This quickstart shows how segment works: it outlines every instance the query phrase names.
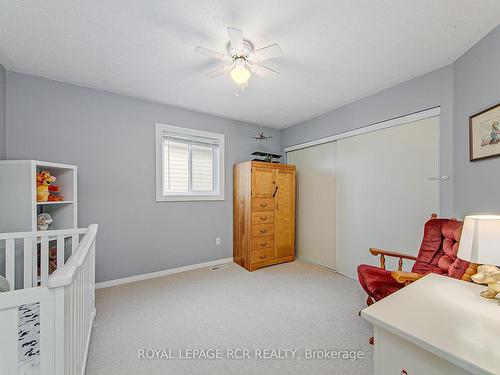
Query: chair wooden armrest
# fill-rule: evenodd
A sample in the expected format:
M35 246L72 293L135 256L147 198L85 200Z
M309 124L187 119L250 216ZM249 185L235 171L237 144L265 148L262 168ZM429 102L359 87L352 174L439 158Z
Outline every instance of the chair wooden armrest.
M393 271L392 273L391 271L391 275L398 283L402 283L407 284L411 282L415 281L423 277L423 275L411 272L397 271Z
M403 253L391 251L380 249L374 248L370 248L369 250L371 254L375 256L380 255L396 257L406 259L412 260L416 260L418 258L417 257Z
M370 248L369 250L372 255L376 256L380 255L380 268L385 269L385 256L387 256L399 258L398 267L398 271L402 271L403 263L403 259L405 259L415 261L417 260L417 257L403 253L391 251L380 249L374 248Z

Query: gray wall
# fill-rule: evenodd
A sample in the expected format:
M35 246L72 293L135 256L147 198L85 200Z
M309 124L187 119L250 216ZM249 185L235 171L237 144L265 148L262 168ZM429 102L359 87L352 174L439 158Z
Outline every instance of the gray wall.
M256 127L235 121L172 107L12 72L7 72L7 128L9 139L6 152L9 159L37 159L78 165L79 211L79 226L97 222L100 226L98 236L96 272L98 282L224 258L232 257L232 164L250 159L250 153L255 150L256 142L248 138L261 129L275 137L266 144L269 151L280 152L281 140L279 131ZM157 122L223 133L226 138L226 201L208 202L155 202L154 124ZM215 237L222 237L222 246L215 246Z
M458 216L474 213L500 213L499 189L500 185L500 158L496 158L473 162L469 161L468 117L500 102L500 26L498 26L454 63L455 70L454 81L454 163L455 186L454 205L455 211Z
M452 66L448 66L405 82L315 118L282 131L282 142L284 147L341 133L379 122L437 106L441 106L440 128L440 175L453 175L453 70ZM441 182L440 195L440 214L444 216L452 216L453 208L453 185L452 181Z
M0 64L0 159L6 159L6 71L4 67Z

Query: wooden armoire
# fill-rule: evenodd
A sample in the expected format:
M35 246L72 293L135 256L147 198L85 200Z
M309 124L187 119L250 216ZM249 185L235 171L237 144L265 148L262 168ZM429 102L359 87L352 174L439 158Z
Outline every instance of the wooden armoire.
M295 166L255 161L249 161L233 165L233 257L235 262L250 271L270 265L294 260L295 246Z

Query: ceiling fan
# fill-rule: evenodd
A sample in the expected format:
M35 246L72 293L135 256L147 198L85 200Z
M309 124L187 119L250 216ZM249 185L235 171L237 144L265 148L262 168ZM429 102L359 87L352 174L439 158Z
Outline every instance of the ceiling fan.
M243 88L247 86L252 73L267 79L272 79L278 76L278 72L268 67L261 64L261 62L277 57L281 55L281 47L277 44L273 44L256 50L251 42L243 38L243 31L237 28L227 27L229 40L227 44L225 53L215 51L199 46L195 48L195 52L211 57L224 62L224 65L207 73L207 76L214 78L222 75L227 72L230 72L231 79Z

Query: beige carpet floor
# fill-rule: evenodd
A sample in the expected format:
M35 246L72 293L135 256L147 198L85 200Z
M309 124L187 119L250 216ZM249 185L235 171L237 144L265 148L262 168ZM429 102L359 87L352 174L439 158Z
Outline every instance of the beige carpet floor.
M370 325L358 316L358 311L364 307L365 296L356 281L318 266L299 261L261 269L251 273L231 263L229 269L214 271L202 269L96 291L97 317L92 336L86 375L143 374L151 375L180 374L329 374L373 374L373 349L367 342L372 333ZM337 359L306 359L307 350L352 351L363 351L363 358L355 360ZM192 357L187 349L199 349L199 356L214 354L217 348L221 359L183 359L178 356ZM237 355L236 349L246 349L250 358L245 359L227 358L232 348ZM287 351L288 358L273 359L273 350L280 350L283 358L285 349L296 350L294 359ZM158 354L152 359L139 358L142 353L151 356L152 351L141 352L141 349L156 349ZM169 348L171 358L165 358ZM265 360L266 352L271 358Z

